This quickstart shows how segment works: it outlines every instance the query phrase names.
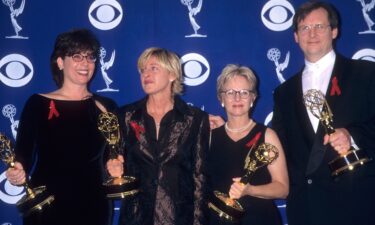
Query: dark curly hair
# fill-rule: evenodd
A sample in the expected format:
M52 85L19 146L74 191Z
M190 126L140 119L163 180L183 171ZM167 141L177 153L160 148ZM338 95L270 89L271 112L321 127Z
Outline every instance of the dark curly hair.
M75 29L70 31L59 34L56 39L53 51L50 58L50 66L52 74L53 79L55 82L58 88L62 87L64 80L63 71L58 68L57 61L59 57L63 58L66 56L71 56L77 53L89 51L92 52L93 55L98 56L99 53L100 43L92 32L86 29Z

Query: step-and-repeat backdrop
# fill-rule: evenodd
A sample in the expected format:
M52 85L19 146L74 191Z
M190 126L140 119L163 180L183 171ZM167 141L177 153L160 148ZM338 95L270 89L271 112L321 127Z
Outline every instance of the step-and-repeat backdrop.
M114 99L120 105L132 102L143 96L136 67L137 59L143 50L152 46L162 47L175 51L181 58L185 81L185 93L183 97L186 101L210 113L224 115L224 112L216 98L215 88L217 76L226 64L233 63L249 66L255 71L260 80L260 95L253 117L259 122L268 124L272 117L272 93L275 88L303 67L303 56L293 37L292 21L296 8L304 1L300 0L128 0L66 0L62 1L0 0L0 131L15 140L21 112L26 99L33 93L46 93L55 89L49 69L49 59L57 34L75 28L89 28L96 34L101 43L101 53L97 72L91 87L91 91ZM341 34L336 46L338 51L350 58L375 61L375 0L331 0L341 14ZM20 225L21 223L15 204L25 193L23 188L12 186L5 178L5 164L0 162L0 225ZM280 210L285 220L285 202L277 201Z

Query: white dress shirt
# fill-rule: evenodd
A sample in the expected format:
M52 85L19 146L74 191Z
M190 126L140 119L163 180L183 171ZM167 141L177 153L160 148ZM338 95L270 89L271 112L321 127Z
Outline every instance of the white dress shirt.
M305 66L304 70L302 74L302 81L303 93L305 94L308 90L313 89L319 90L325 95L326 95L330 80L333 69L336 56L335 52L332 50L318 61L314 63L308 62L310 61L305 60ZM315 133L316 133L320 121L306 108L311 123L314 129ZM351 144L355 149L359 149L352 137L350 135Z
M305 67L302 74L302 83L303 93L305 94L308 90L313 89L319 90L325 95L326 95L334 65L335 60L336 56L335 52L332 50L328 53L318 61L314 63L308 62L310 61L305 60ZM308 112L309 118L316 134L319 123L319 119L317 118L306 108Z

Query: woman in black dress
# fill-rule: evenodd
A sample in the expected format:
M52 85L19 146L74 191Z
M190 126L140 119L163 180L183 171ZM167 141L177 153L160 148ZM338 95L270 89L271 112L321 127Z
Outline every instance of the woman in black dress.
M26 180L25 171L32 176L30 182L32 187L45 185L49 193L55 196L54 201L41 212L36 212L24 218L24 225L109 225L111 221L112 208L111 204L106 198L102 187L102 183L105 177L105 159L104 155L106 143L97 127L97 119L99 114L106 110L110 111L115 110L116 105L112 100L92 94L88 89L88 84L92 78L95 68L95 64L100 45L92 33L87 30L81 29L60 34L56 40L50 63L53 77L58 87L55 91L45 94L34 94L27 101L23 110L20 122L15 149L17 163L14 169L8 169L6 174L10 182L14 185L22 185ZM33 167L32 175L30 172Z
M277 225L281 224L281 218L273 199L284 198L288 195L288 177L283 149L275 132L263 125L255 122L250 118L250 111L256 98L257 92L256 93L257 80L252 71L248 67L233 65L227 65L223 70L217 81L217 95L219 100L226 111L228 120L225 124L213 130L212 133L211 146L209 156L209 169L212 185L212 191L216 190L224 193L228 193L232 199L239 199L240 203L245 210L245 215L237 224L250 225ZM240 183L240 179L245 173L244 166L246 157L252 145L256 146L264 142L272 144L278 149L279 155L274 162L255 171L248 184ZM232 224L222 218L213 210L211 210L210 217L210 224L214 225L221 224Z

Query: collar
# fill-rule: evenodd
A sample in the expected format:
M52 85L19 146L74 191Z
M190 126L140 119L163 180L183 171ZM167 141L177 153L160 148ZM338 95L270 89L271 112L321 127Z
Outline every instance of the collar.
M175 112L176 118L178 120L182 120L184 119L184 115L189 115L191 114L191 110L189 110L189 106L182 100L180 96L176 95L174 97L174 106L172 110ZM135 103L134 108L136 118L138 116L139 118L142 114L142 110L146 110L146 104L148 97L147 95L146 97ZM141 112L136 112L139 111Z
M307 71L313 71L313 74L316 74L321 72L331 65L333 65L335 61L336 55L334 51L335 50L332 50L329 52L315 63L309 62L309 61L305 59L305 67L304 72ZM310 73L309 73L307 74L312 74Z

